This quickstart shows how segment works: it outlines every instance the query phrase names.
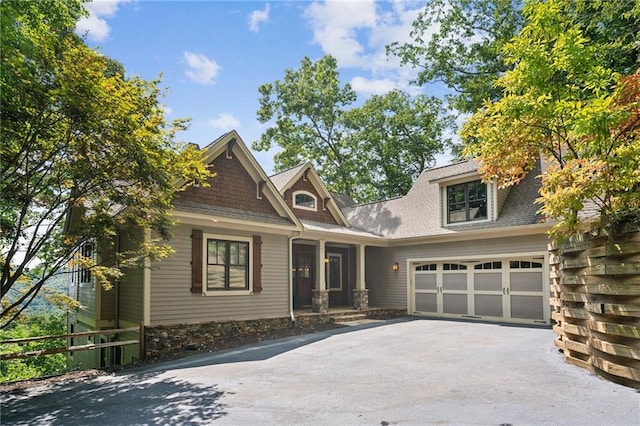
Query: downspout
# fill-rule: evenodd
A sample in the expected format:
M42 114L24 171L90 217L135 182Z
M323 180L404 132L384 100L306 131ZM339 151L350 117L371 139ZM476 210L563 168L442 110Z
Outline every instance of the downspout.
M295 319L293 303L293 281L292 264L293 260L292 251L292 243L293 239L299 237L302 233L299 231L297 231L288 238L288 256L287 273L289 277L289 308L290 318L293 324L295 324Z

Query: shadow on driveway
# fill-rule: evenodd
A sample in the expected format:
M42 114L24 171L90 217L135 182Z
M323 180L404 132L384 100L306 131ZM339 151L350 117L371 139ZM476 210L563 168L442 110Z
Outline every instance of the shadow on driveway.
M157 373L133 374L126 381L112 376L101 376L87 381L70 383L63 382L44 387L18 392L3 396L0 422L4 425L77 425L97 424L101 425L116 424L206 424L225 415L226 406L218 401L225 393L217 390L215 386L203 386L180 380L156 380Z
M290 337L245 346L240 348L197 355L177 360L123 370L111 376L100 376L80 381L55 383L51 385L13 392L3 396L0 420L2 425L33 425L140 424L207 424L226 415L227 406L219 401L226 393L214 386L199 385L186 381L159 377L164 371L213 365L265 360L287 352L325 339L332 336L397 323L411 321L416 318L407 317L378 323L347 327L310 334Z

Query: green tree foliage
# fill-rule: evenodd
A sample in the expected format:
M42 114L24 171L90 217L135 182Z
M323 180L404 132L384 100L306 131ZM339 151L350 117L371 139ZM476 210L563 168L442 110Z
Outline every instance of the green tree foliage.
M260 140L253 143L253 148L257 150L268 150L275 143L284 149L274 157L276 170L284 170L306 161L313 161L319 174L326 179L331 189L341 193L352 194L352 184L356 166L356 162L351 147L347 146L344 139L345 129L343 118L345 108L355 102L357 96L349 84L340 86L336 60L330 54L313 63L308 57L303 58L298 70L287 69L283 80L259 86L260 100L260 107L257 113L259 122L264 123L275 120L274 125L268 128L261 136Z
M360 108L354 107L356 95L349 85L340 86L336 59L328 55L315 62L305 57L298 70L286 70L284 80L262 85L259 89L261 96L258 118L261 123L274 122L252 147L258 150L268 150L275 144L284 149L274 157L276 170L284 170L306 161L311 161L330 190L346 194L361 202L405 194L418 173L434 163L434 154L442 150L444 128L452 122L444 116L439 100L423 96L411 100L406 93L395 91L383 96L374 96Z
M355 197L367 200L378 200L406 194L419 174L426 169L435 165L435 154L443 151L444 145L450 141L444 137L445 130L453 126L452 119L445 114L441 101L436 98L423 95L411 99L408 94L398 90L394 90L384 95L375 95L370 98L360 107L349 110L345 115L345 122L352 131L348 136L349 144L355 147L359 161L359 169L357 190L363 192Z
M550 164L543 174L541 194L542 212L549 217L560 219L555 231L557 235L576 230L580 221L579 211L592 202L599 208L604 220L613 216L638 216L640 209L640 134L638 53L640 46L632 42L640 27L640 5L631 1L579 2L567 0L530 1L525 7L526 26L503 49L506 60L513 68L497 81L497 86L504 92L498 101L490 101L465 124L462 135L479 142L466 147L467 154L479 156L482 164L481 171L487 179L495 178L503 187L518 183L541 156ZM619 52L626 52L626 56L618 58Z
M387 53L398 56L402 63L421 69L416 82L420 85L436 82L443 82L455 93L449 97L450 107L463 113L472 113L481 107L485 100L497 100L502 96L501 89L494 85L497 78L513 66L505 61L501 49L521 29L523 22L521 11L522 1L518 0L430 0L413 24L411 33L412 41L407 43L394 42L387 46Z
M63 353L58 354L45 355L19 359L0 361L0 383L10 381L23 380L46 375L60 374L67 371L67 356ZM41 314L34 315L22 315L8 327L0 331L0 341L33 337L59 335L66 334L66 315L61 313L55 314ZM67 345L66 339L40 341L21 344L11 344L3 346L3 353L17 353L63 347Z
M6 1L0 2L1 39L0 97L2 108L0 166L0 260L3 327L10 323L38 293L46 280L60 272L84 242L93 241L104 249L112 245L117 227L127 222L154 230L166 238L170 224L167 214L177 178L202 179L210 174L200 161L201 153L193 148L186 148L175 141L175 133L185 127L185 121L166 122L159 100L161 93L158 80L148 82L136 77L124 78L121 65L87 46L74 32L76 21L87 13L79 0L50 0L36 2ZM91 259L79 259L103 285L118 276L118 269L92 263ZM169 251L163 244L145 246L129 257L139 260L141 256L161 256ZM29 282L29 289L12 303L6 296L15 284L21 280ZM28 269L37 262L41 265L37 273ZM73 220L73 227L65 227L65 220ZM82 213L70 217L68 210Z

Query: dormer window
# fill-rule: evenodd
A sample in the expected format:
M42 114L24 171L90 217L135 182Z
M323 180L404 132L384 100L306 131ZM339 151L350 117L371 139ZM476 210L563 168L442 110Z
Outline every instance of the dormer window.
M488 218L487 185L480 180L477 180L449 186L446 188L447 200L447 223L456 223L480 220L485 220Z
M304 210L317 211L317 200L316 196L309 192L305 191L297 191L293 193L293 207Z

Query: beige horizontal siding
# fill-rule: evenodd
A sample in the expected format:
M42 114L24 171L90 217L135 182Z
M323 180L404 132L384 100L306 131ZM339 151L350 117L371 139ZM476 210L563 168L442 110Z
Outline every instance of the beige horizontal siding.
M123 277L119 285L118 292L118 312L119 320L126 321L136 324L143 320L144 269L140 267L135 268L127 268L123 269ZM144 237L141 231L128 238L122 237L120 241L120 251L137 250Z
M401 309L407 309L407 259L459 257L487 256L494 254L501 256L529 252L546 252L548 240L545 234L537 235L442 243L417 245L385 248L367 247L366 252L366 285L369 290L369 305L375 307L383 307ZM394 272L391 265L396 261L399 265L399 270Z
M174 237L170 244L176 252L169 257L157 263L151 272L151 296L150 317L151 325L189 323L217 320L236 320L283 317L288 316L289 312L288 290L289 284L288 240L286 236L267 234L256 234L262 236L262 292L258 294L244 295L205 296L191 293L191 234L192 226L180 225L174 231ZM211 228L196 227L205 233L247 237L251 237L253 233L227 231Z

